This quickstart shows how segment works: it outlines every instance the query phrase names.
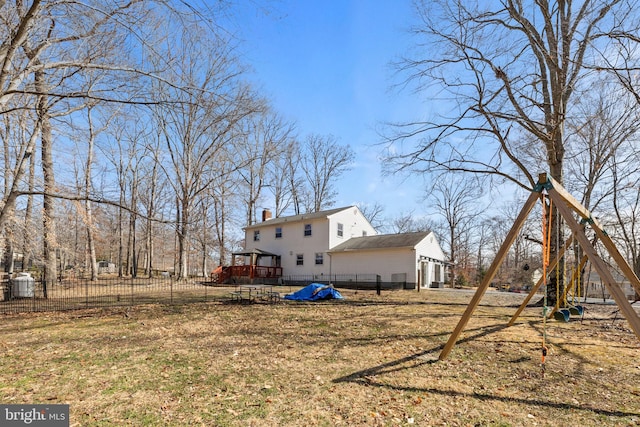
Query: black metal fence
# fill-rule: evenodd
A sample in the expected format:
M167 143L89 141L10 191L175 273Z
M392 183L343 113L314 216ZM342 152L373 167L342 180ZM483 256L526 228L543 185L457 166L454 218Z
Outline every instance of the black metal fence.
M304 286L310 283L332 284L335 288L341 288L359 290L374 290L379 289L384 290L407 289L415 289L415 283L401 282L385 282L381 281L381 276L376 274L334 274L330 275L291 275L282 277L282 282L290 286Z
M202 278L179 280L169 277L139 278L102 278L96 281L85 279L66 279L45 285L43 281L23 277L10 280L3 280L1 284L0 313L10 313L44 311L56 311L92 308L126 306L149 303L167 304L209 301L222 298L229 292L229 288L213 287Z
M5 278L0 281L0 314L47 311L60 311L95 308L120 307L151 303L164 304L183 304L192 302L227 301L235 285L217 285L204 278L194 278L177 280L173 277L161 276L151 278L111 277L102 277L95 281L84 278L67 278L46 285L41 281L27 275L9 280ZM334 275L291 275L282 277L279 281L282 293L292 292L311 283L331 284L337 288L374 291L398 289L413 289L405 283L396 283L382 282L377 274L336 274Z

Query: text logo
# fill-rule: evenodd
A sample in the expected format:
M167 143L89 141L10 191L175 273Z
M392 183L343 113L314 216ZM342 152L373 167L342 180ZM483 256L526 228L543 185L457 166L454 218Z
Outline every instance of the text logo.
M14 426L57 427L69 427L69 405L63 404L44 405L42 404L12 404L10 405L0 405L0 425L9 427Z

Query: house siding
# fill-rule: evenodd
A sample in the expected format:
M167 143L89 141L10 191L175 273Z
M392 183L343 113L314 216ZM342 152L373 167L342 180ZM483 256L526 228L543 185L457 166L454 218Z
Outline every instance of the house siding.
M381 276L381 280L386 283L391 283L394 275L406 273L406 283L416 283L416 260L415 251L411 248L395 248L393 249L385 249L365 251L349 252L338 252L331 254L331 274L338 274L362 273L371 274L377 274Z
M429 233L425 239L424 239L415 246L417 256L416 263L419 259L419 255L427 256L433 259L441 260L445 260L445 255L435 237L434 233Z
M375 231L357 207L349 207L325 217L306 219L302 218L291 222L281 221L269 225L269 220L251 227L245 230L245 250L259 249L273 253L281 256L281 265L284 275L328 275L330 271L330 261L327 251L331 248L353 237L362 236L364 231L369 235L376 235ZM304 236L305 224L311 224L312 236ZM324 262L320 265L316 265L316 253L322 253ZM338 222L343 224L343 237L337 237ZM296 263L298 253L303 255L304 263L301 267ZM260 240L255 242L253 238L255 230L260 230ZM282 229L282 237L276 239L275 234L278 227Z
M284 276L327 276L360 274L365 275L380 275L383 282L395 284L404 283L411 287L419 283L423 286L429 286L433 280L434 260L444 260L444 255L432 232L417 242L415 236L407 237L407 241L400 246L380 247L331 251L335 247L346 243L353 238L378 235L375 230L356 206L328 211L326 215L312 214L306 219L304 215L278 218L250 226L245 229L245 251L260 249L280 256L280 263ZM304 236L305 224L311 224L312 236ZM317 253L323 253L323 264L319 265L315 263ZM255 230L260 230L260 240L255 242L253 238ZM297 265L298 254L303 254L304 265ZM275 239L276 228L282 229L282 237ZM338 224L342 224L343 235L338 237ZM389 241L381 236L380 242ZM262 262L270 262L269 258L264 258ZM426 273L419 272L422 267ZM421 280L426 275L430 276Z
M369 223L362 213L355 207L351 207L329 216L328 219L330 226L328 237L328 249L331 249L353 237L359 237L363 236L363 232L370 236L377 234L374 228ZM343 224L343 236L339 237L337 233L338 231L338 223Z

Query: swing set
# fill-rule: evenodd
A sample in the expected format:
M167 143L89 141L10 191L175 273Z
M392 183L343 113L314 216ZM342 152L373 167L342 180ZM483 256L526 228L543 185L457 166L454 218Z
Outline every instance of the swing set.
M545 287L543 318L546 328L546 318L552 315L556 320L568 321L571 315L583 315L583 306L570 304L568 308L560 307L560 303L567 303L568 292L572 290L573 300L575 304L575 286L580 280L579 273L588 259L597 272L636 336L640 339L640 318L630 303L603 259L598 255L593 242L589 241L585 233L584 227L589 226L593 229L597 238L604 246L622 273L634 288L636 293L640 294L640 280L617 249L614 243L590 212L549 175L543 173L538 176L538 181L511 228L484 278L440 354L439 359L443 360L448 356L481 300L538 199L543 202L543 255L543 274L510 320L507 325L512 326L538 290L547 279L547 275L556 268L556 281L559 277L559 262L574 242L579 244L584 254L572 276L569 286L565 286L562 296L557 290L555 306L547 313L547 292ZM557 254L554 259L550 259L552 214L547 218L546 212L547 208L550 214L554 208L573 232L560 249L560 241L556 241ZM543 367L546 354L545 337L543 337L542 354ZM581 218L580 222L575 218L574 213Z

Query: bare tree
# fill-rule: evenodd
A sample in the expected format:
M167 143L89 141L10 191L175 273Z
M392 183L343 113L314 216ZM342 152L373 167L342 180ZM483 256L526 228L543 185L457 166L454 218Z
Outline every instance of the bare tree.
M450 108L449 114L438 118L409 122L395 127L396 133L390 136L392 141L408 140L420 134L420 141L406 152L393 157L396 170L452 171L495 176L529 190L535 185L536 177L530 172L545 164L555 181L563 182L566 145L565 128L575 102L575 93L585 82L594 64L601 64L604 41L621 35L639 33L634 3L615 0L596 2L585 1L579 5L563 0L525 3L513 0L488 3L420 0L415 3L421 22L414 32L419 38L416 53L402 63L401 68L408 73L410 81L418 82L418 89L437 88ZM553 221L556 241L563 241L558 221ZM552 273L550 286L563 286ZM555 241L551 248L552 258L557 252Z
M384 226L384 220L382 217L384 210L384 206L377 202L372 205L368 204L359 204L358 206L363 215L369 222L377 231L381 230Z
M192 217L195 203L218 174L216 160L223 152L224 147L235 142L239 135L239 124L257 110L252 93L239 79L239 68L227 43L220 39L209 40L203 32L189 27L174 41L178 44L171 50L182 53L175 59L180 63L181 73L172 76L176 81L175 86L181 88L188 87L192 90L173 90L165 87L163 97L174 99L178 103L157 107L155 115L156 126L161 130L165 149L168 154L169 166L164 169L176 197L175 213L178 248L178 276L186 279L188 272L188 247L193 225ZM241 161L235 169L243 168L245 162Z
M6 221L2 227L4 234L4 260L5 272L12 274L14 266L14 255L17 245L18 222L15 216L16 210L15 203L16 189L21 185L21 177L29 170L28 184L33 188L35 177L35 162L37 155L33 152L39 129L30 111L22 110L18 114L1 116L2 124L0 128L0 139L2 143L2 154L4 170L1 178L3 182L1 204ZM23 236L23 253L27 254L32 251L30 242L35 242L30 237L33 233L33 228L31 223L33 208L33 199L29 198L26 209ZM37 128L29 133L33 127Z
M573 118L567 125L567 154L572 161L567 168L568 181L566 187L574 194L581 195L580 203L592 211L612 197L613 193L618 190L612 183L612 170L615 166L614 160L621 161L634 152L640 126L640 113L633 98L623 89L618 86L608 76L592 82L591 86L581 94L575 108L576 113Z
M162 163L161 136L157 131L148 135L145 148L148 153L147 157L148 161L143 164L142 184L143 188L140 195L140 203L145 215L145 273L148 277L152 277L153 273L155 254L155 235L154 230L156 223L154 219L166 204L167 199L163 193L167 185L166 181L160 179L160 166Z
M249 118L246 123L245 136L238 144L236 156L237 162L244 165L237 170L245 187L246 224L250 225L256 223L256 206L262 195L264 187L272 187L273 183L267 182L269 169L274 162L286 153L286 144L292 131L292 127L276 114L266 111Z
M284 212L293 205L296 214L300 214L298 191L302 186L301 179L298 174L300 161L299 148L298 143L292 138L287 141L284 146L281 155L273 160L270 164L268 174L270 185L268 188L273 196L274 202L274 215L277 217L282 216Z
M433 187L429 193L435 212L443 218L446 232L444 235L443 248L448 253L449 261L452 265L450 279L452 285L457 285L456 278L465 268L465 262L469 254L469 242L472 229L484 207L478 203L478 197L480 186L477 179L465 180L463 176L451 175L441 177L435 181Z
M611 185L613 189L611 200L611 214L602 217L602 221L613 231L609 233L619 246L623 248L636 274L640 274L640 233L638 232L640 223L640 186L640 174L638 174L637 166L640 159L640 151L625 152L619 152L612 158L610 170L611 174Z
M212 227L215 232L215 243L217 247L218 256L217 259L218 265L225 265L229 261L228 250L231 246L230 240L228 234L228 226L234 224L234 219L233 214L234 208L238 202L236 195L239 184L233 179L234 163L230 154L226 152L218 158L218 174L207 189L208 197L211 202ZM241 225L239 218L235 224Z
M334 188L335 183L342 173L348 170L354 158L354 151L348 146L339 145L333 136L309 135L305 141L301 167L304 173L305 183L309 189L309 196L305 208L307 212L316 212L333 205L336 192Z

